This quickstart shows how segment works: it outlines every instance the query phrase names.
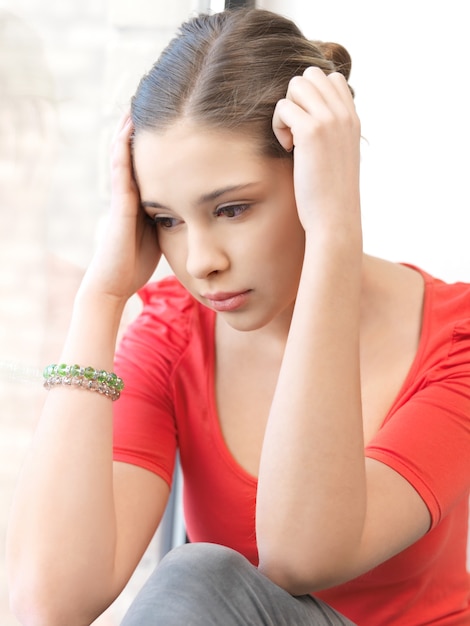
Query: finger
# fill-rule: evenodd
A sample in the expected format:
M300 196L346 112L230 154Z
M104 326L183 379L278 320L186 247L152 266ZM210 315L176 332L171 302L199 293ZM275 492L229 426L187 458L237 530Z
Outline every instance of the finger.
M272 125L273 131L277 139L283 148L288 152L292 151L294 144L294 136L293 129L298 127L307 121L307 119L302 120L301 118L307 118L308 114L291 99L285 98L278 101L275 108L272 121Z
M111 144L113 147L118 137L120 133L126 124L127 120L130 119L130 108L128 107L122 114L117 124L112 137Z
M297 102L301 106L311 113L321 114L322 111L326 112L328 110L338 114L343 114L345 110L350 112L355 110L353 99L346 80L342 74L335 72L327 75L318 67L311 66L304 71L303 75L296 80L291 81L290 89L292 96Z
M336 91L342 102L348 109L350 111L355 113L356 111L355 103L351 89L345 77L341 73L337 72L333 72L327 76L328 82L333 86Z
M131 139L133 131L133 123L128 116L117 136L113 149L111 161L111 180L113 193L134 193L137 188L133 173L133 169L131 151Z
M112 147L112 154L111 161L112 167L121 166L127 167L130 165L131 157L131 139L133 131L133 124L130 117L126 117L126 118L116 134L115 140Z
M273 115L272 126L273 131L277 139L283 148L289 153L293 148L293 136L289 126L286 121L286 110L289 105L289 101L287 99L283 99L277 102Z
M327 85L325 74L318 68L307 68L313 70L318 70L319 73L310 71L310 75L305 73L301 76L295 76L289 82L286 95L286 99L291 100L296 104L309 113L327 108L327 97L325 93L325 89L332 89Z
M359 138L361 125L357 112L353 96L347 81L341 73L335 72L327 76L328 81L333 87L337 94L335 109L337 120L341 122L354 133L357 138Z
M292 149L292 145L296 145L301 141L309 142L314 135L323 127L334 125L336 117L334 108L329 101L334 99L335 90L327 81L326 75L317 68L313 68L313 79L302 76L293 77L290 81L285 99L278 102L273 119L273 129L278 139L286 150ZM324 93L330 91L330 95Z

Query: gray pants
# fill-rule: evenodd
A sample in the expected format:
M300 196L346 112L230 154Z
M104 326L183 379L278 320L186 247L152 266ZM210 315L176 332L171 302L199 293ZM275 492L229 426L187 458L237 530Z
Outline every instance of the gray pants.
M327 605L309 595L294 597L265 577L240 554L228 548L213 544L196 543L184 545L175 549L165 556L139 593L123 619L121 626L354 626L351 621L343 617Z

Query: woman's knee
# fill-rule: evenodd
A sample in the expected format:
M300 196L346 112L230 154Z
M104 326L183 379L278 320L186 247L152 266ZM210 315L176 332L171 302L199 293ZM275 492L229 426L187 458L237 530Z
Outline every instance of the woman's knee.
M309 596L295 598L263 576L245 557L230 548L211 543L194 543L181 546L173 550L163 558L133 603L121 626L180 626L184 623L207 626L245 626L250 623L265 626L295 624L351 624L346 620L332 619L321 605Z
M242 586L236 582L246 578L245 573L252 567L243 556L228 548L214 544L202 543L184 545L174 549L165 556L149 578L135 599L122 622L122 626L170 626L175 625L180 626L190 618L192 624L203 624L209 626L221 623L220 619L226 619L226 624L238 623L226 618L227 606L230 602L230 597Z
M189 543L175 548L164 557L157 569L165 570L165 576L170 572L179 578L189 576L193 582L195 577L200 576L206 581L213 577L220 583L227 577L231 577L236 573L240 574L240 570L245 571L252 567L248 561L242 555L228 547L210 543Z

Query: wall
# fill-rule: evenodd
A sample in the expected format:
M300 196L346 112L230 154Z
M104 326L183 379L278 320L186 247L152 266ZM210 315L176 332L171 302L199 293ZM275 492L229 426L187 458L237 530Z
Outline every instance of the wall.
M365 244L367 252L396 261L412 262L447 280L470 280L470 254L468 246L470 227L470 187L468 183L470 164L470 92L466 75L468 67L468 28L467 5L460 0L450 0L445 3L435 0L387 0L380 2L365 0L311 3L298 0L258 0L257 6L276 11L293 18L309 38L338 41L347 47L353 58L351 81L356 93L356 103L362 122L362 192Z
M4 547L7 517L17 475L32 434L45 394L41 387L41 369L46 364L57 360L68 322L73 296L94 249L96 232L109 204L108 151L115 123L125 109L137 82L175 31L178 24L195 10L203 10L209 0L182 0L171 2L160 0L85 0L66 2L55 0L0 0L0 404L0 622L1 626L16 626L17 622L8 609ZM157 549L154 541L124 594L97 623L104 626L117 624L128 603L156 561ZM137 312L137 303L133 302L128 312L128 318Z

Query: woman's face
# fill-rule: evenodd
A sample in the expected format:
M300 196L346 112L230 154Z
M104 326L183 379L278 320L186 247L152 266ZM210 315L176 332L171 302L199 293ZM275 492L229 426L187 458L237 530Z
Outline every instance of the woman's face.
M298 219L294 195L291 160L261 157L245 135L199 127L186 121L177 123L162 133L151 131L140 132L135 139L134 150L135 171L144 210L155 221L161 249L176 277L198 301L222 315L229 325L239 330L255 330L291 314L298 286L304 253L304 231Z

